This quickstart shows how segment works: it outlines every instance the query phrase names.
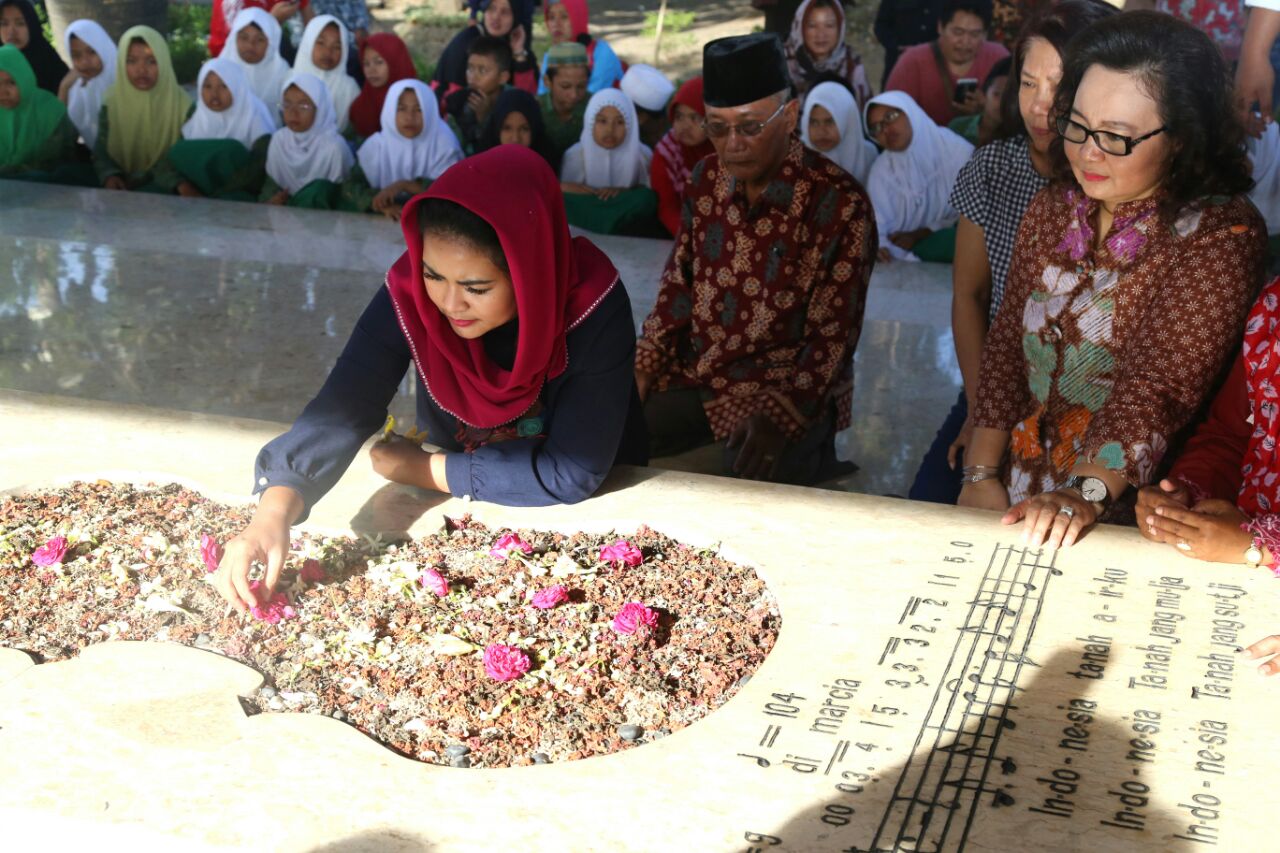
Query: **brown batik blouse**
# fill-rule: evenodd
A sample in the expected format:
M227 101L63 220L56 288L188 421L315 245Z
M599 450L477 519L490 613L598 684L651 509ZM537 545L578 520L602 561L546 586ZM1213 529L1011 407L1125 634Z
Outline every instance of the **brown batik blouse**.
M1151 483L1170 440L1198 410L1229 355L1239 347L1245 316L1262 283L1267 243L1265 222L1246 197L1216 197L1182 210L1171 223L1157 211L1163 195L1118 205L1111 228L1099 247L1093 235L1099 206L1073 184L1053 183L1036 196L1019 231L1003 302L984 346L974 425L1011 432L1006 480L1011 503L1061 487L1079 459L1119 472L1134 487Z
M660 283L656 305L645 322L637 345L636 368L655 375L654 391L690 386L701 388L709 424L717 440L727 437L743 418L762 412L789 437L795 439L834 402L838 429L850 424L853 355L860 333L867 290L878 242L870 201L862 187L845 172L792 137L782 170L753 203L748 202L745 190L712 155L695 167L685 194L682 226Z

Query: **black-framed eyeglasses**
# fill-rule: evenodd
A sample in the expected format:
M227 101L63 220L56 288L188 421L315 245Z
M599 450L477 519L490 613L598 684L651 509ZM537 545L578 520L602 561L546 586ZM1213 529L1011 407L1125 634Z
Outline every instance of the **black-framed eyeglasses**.
M881 132L903 115L902 110L892 109L886 113L880 121L874 122L867 125L867 131L869 136L873 138L879 136Z
M778 117L790 102L790 99L784 101L776 111L767 119L763 121L751 121L733 125L726 122L715 120L703 120L702 125L703 129L710 137L719 139L727 137L733 131L744 137L758 137L768 125Z
M1130 137L1119 134L1091 129L1067 117L1058 117L1056 124L1057 132L1065 140L1074 144L1082 144L1091 137L1100 150L1107 154L1115 156L1128 156L1137 145L1165 131L1167 127L1163 126L1139 137Z

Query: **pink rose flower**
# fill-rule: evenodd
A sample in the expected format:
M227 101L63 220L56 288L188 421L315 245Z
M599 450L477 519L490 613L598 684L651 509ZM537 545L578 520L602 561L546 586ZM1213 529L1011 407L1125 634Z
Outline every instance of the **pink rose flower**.
M208 574L217 571L224 554L224 550L221 544L212 537L206 534L201 534L201 555Z
M296 610L291 606L287 595L281 591L276 591L265 601L251 608L251 613L254 618L272 625L277 624L281 621L296 618L298 614ZM259 590L265 588L260 581L252 581L249 589L255 593L255 599Z
M425 588L433 592L440 597L446 597L450 593L450 588L448 583L441 573L434 569L429 569L424 571L419 580L420 584Z
M300 576L303 581L309 583L313 583L323 581L327 578L324 568L318 560L310 558L305 560L300 571Z
M616 562L628 567L639 566L643 561L643 555L639 548L627 540L619 539L612 545L601 549L599 559L603 562Z
M612 629L620 634L629 635L651 631L658 626L658 614L652 609L639 602L627 602L612 620Z
M493 558L503 560L507 559L512 551L518 551L530 556L533 552L533 547L514 533L507 533L498 539L488 552Z
M526 653L513 646L498 644L491 644L483 651L483 662L486 673L491 679L502 682L510 681L519 678L530 670L530 661Z
M68 549L67 537L59 536L50 539L32 553L31 560L36 566L49 567L62 563Z
M566 588L562 585L555 585L538 591L532 598L532 606L539 609L551 609L562 603L567 602L569 598Z

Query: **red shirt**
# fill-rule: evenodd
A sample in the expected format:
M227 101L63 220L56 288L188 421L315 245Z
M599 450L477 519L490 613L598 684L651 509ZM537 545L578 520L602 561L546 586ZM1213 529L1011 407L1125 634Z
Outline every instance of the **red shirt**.
M1243 480L1242 467L1253 430L1249 393L1244 360L1238 357L1226 382L1216 397L1205 420L1198 428L1171 469L1169 477L1183 482L1192 493L1194 502L1215 497L1235 504Z
M208 47L211 58L219 56L230 34L231 27L224 10L223 0L213 0ZM238 0L235 11L253 7L260 8L269 12L277 5L288 0ZM300 0L299 9L306 9L309 5L309 0Z
M886 82L885 91L898 90L908 93L937 124L945 127L957 115L951 106L956 80L948 75L944 81L933 51L933 42L908 47L901 55ZM999 61L1009 55L1008 50L996 42L986 41L979 49L969 71L963 76L977 79L980 87L984 82L992 67Z

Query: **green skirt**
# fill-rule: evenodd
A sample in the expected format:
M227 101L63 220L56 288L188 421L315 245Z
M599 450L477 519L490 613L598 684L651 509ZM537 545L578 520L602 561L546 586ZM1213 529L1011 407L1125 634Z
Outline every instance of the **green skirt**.
M195 186L207 197L231 200L254 201L254 196L245 189L230 189L229 185L241 178L245 170L250 166L251 154L240 141L224 139L203 139L199 140L179 140L169 151L168 158L175 170Z
M337 210L341 197L341 185L324 179L317 179L308 184L297 193L290 196L286 206L298 208L322 210Z
M567 217L570 224L596 233L635 236L650 236L662 227L657 218L657 194L647 187L637 187L626 191L607 201L603 201L591 194L566 193L564 197Z
M912 251L921 261L941 263L952 263L954 258L956 235L956 227L951 227L932 232L929 236L916 243Z

